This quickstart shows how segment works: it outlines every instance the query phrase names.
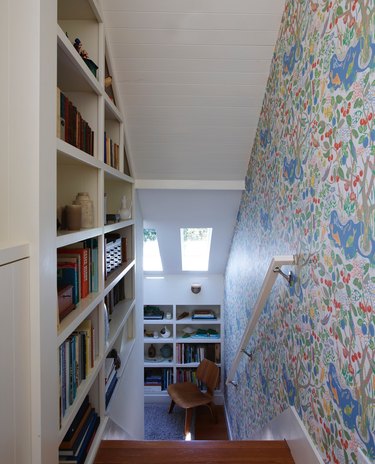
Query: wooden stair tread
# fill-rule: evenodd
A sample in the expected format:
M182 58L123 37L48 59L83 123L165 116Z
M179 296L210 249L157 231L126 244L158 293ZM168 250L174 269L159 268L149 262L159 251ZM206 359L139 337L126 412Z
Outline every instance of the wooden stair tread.
M244 464L248 463L261 464L294 464L288 445L285 441L228 441L206 440L186 442L182 441L109 441L102 441L95 460L95 464L192 464Z

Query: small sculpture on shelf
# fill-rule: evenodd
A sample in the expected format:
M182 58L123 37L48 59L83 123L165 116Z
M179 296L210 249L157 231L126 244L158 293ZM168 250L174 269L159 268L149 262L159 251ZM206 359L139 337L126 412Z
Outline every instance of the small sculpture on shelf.
M148 349L148 354L149 358L155 358L156 354L156 349L152 343Z
M98 67L89 57L88 52L82 48L82 44L79 38L76 38L73 45L76 50L94 75L96 78L96 74Z
M170 330L165 326L160 331L161 336L164 338L169 338L171 334Z
M121 209L120 207L119 213L121 220L125 220L130 218L131 216L131 204L128 209L127 204L127 200L126 195L123 195L121 201Z

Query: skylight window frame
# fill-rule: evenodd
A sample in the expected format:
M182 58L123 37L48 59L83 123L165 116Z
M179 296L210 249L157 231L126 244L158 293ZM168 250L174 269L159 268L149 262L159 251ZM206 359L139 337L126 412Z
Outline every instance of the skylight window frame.
M212 240L213 228L209 227L181 227L180 230L181 263L181 268L183 272L208 272L209 268L211 249ZM206 245L204 250L192 250L194 249L187 250L187 242L184 238L184 231L188 230L198 230L196 231L204 230L208 235L206 240L196 241L201 243L201 246L204 242ZM193 260L196 264L197 261L201 263L199 266L192 265ZM188 253L193 253L193 256L186 255ZM193 240L189 241L193 243ZM204 263L203 260L203 256L204 258Z
M146 273L162 273L164 270L163 262L161 256L157 233L156 229L152 228L144 228L143 231L143 271ZM155 241L157 250L151 250L154 254L153 258L147 257L147 251L145 245L148 241L150 242ZM145 240L145 231L153 231L155 234L155 240ZM154 266L149 266L149 268L144 267L151 262L146 263L147 259L153 259Z

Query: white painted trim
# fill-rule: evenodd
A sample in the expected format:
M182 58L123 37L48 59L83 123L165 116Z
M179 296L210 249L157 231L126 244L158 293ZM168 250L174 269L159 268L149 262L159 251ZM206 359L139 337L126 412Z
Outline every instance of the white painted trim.
M224 410L226 423L228 438L228 440L233 440L232 430L231 429L230 424L228 411L226 405L226 401L224 401Z
M28 243L16 244L4 243L0 243L0 266L22 259L26 258L30 256L30 251Z
M163 180L141 179L135 179L135 189L168 189L191 190L244 190L245 186L244 180L235 180L231 181L223 180Z
M258 436L252 437L253 439L268 440L286 440L290 449L291 453L296 464L324 464L324 463L300 417L293 406L284 411L283 413L273 419Z

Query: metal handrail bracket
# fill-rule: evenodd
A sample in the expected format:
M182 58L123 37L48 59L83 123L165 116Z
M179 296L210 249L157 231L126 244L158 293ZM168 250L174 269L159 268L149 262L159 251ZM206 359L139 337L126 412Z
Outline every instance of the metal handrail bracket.
M226 381L227 385L231 384L237 387L237 383L234 379L242 354L246 354L251 360L251 355L245 350L253 333L263 309L278 275L282 275L288 282L292 286L292 274L287 275L281 271L281 265L292 265L296 264L295 256L292 255L288 256L276 256L272 259L266 274L251 317L249 320L234 359Z

